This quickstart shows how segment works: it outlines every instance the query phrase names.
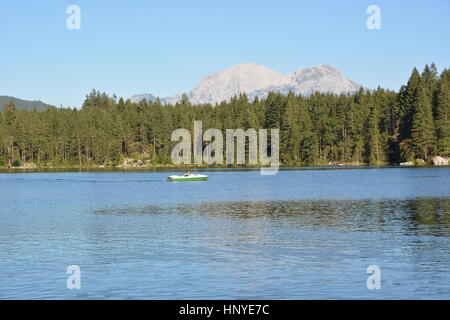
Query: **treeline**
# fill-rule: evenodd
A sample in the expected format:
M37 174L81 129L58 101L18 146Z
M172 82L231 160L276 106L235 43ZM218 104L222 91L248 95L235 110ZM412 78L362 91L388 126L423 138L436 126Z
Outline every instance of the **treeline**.
M379 88L373 91L360 90L353 95L316 93L308 97L270 93L266 99L249 101L245 94L214 106L209 104L192 106L185 95L177 105L162 105L159 101L134 103L93 90L86 98L81 109L59 108L48 108L43 111L29 110L17 110L12 102L7 103L0 114L0 165L15 166L32 161L40 166L99 165L115 165L126 157L146 160L153 164L171 164L171 151L176 142L170 142L172 131L178 128L193 129L194 120L203 120L203 128L231 129L236 128L280 128L280 159L284 165L324 165L330 162L379 164L394 163L419 159L427 161L434 155L450 157L450 70L444 70L440 75L433 64L425 67L421 74L415 67L408 82L397 92Z

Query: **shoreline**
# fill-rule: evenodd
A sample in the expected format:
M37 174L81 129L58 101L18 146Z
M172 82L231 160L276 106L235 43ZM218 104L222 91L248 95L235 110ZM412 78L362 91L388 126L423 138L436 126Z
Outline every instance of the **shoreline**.
M0 167L0 173L28 173L51 172L181 172L189 168L192 171L259 171L262 167L251 166L247 167L201 166L180 167L170 166L160 166L132 167L128 168L107 166L109 167L89 166L80 167L74 166L56 166L54 167L19 168L13 168ZM450 168L450 165L423 165L403 166L396 164L370 165L365 164L359 165L342 165L334 166L330 165L320 166L281 166L277 169L280 171L303 170L332 170L371 169L398 168Z

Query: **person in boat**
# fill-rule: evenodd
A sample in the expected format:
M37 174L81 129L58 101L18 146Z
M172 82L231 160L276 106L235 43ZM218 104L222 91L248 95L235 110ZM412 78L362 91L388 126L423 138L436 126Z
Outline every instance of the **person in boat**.
M189 176L190 175L190 171L188 170L186 170L184 176Z

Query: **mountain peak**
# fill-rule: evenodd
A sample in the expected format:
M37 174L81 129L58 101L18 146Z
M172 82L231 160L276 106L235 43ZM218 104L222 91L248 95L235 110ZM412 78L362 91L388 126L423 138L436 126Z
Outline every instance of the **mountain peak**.
M325 64L308 68L300 69L287 74L283 75L262 65L251 62L246 62L212 74L204 77L196 87L187 94L192 104L203 104L207 103L214 104L229 100L233 97L242 93L246 93L250 99L257 97L261 98L265 98L270 91L286 94L290 91L299 95L308 95L317 91L326 93L327 92L338 94L356 92L361 86L348 79L339 71L329 64ZM172 104L181 100L182 93L174 96L161 99L161 103ZM145 99L150 101L155 99L153 95L144 95L130 97L133 102Z
M233 74L236 74L241 75L245 77L249 76L253 73L261 74L264 73L275 74L279 75L276 72L262 65L250 62L249 62L241 64L235 65L229 68L212 74L204 78Z
M227 70L243 68L249 68L262 67L266 68L264 66L256 64L257 63L249 62L245 62L247 63L238 64L231 67Z
M338 70L331 65L329 64L322 64L324 65L319 66L324 68L326 69L333 70L337 71Z

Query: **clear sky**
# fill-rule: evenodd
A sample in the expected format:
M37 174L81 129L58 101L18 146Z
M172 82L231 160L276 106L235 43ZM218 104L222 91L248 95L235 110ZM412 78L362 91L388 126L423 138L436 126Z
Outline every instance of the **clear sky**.
M42 0L38 1L0 0L0 95L9 95L24 99L39 100L59 106L80 107L85 97L93 88L127 98L134 94L147 93L164 96L190 90L205 76L240 63L252 62L266 66L281 73L286 73L301 68L330 63L352 80L370 88L380 86L395 90L407 81L411 70L415 65L421 70L425 64L435 62L439 70L450 67L450 0L412 1L386 0L317 0L311 1L289 0L165 1ZM81 30L70 30L66 27L67 7L73 4L81 8ZM381 8L381 30L368 30L366 8L373 3Z

